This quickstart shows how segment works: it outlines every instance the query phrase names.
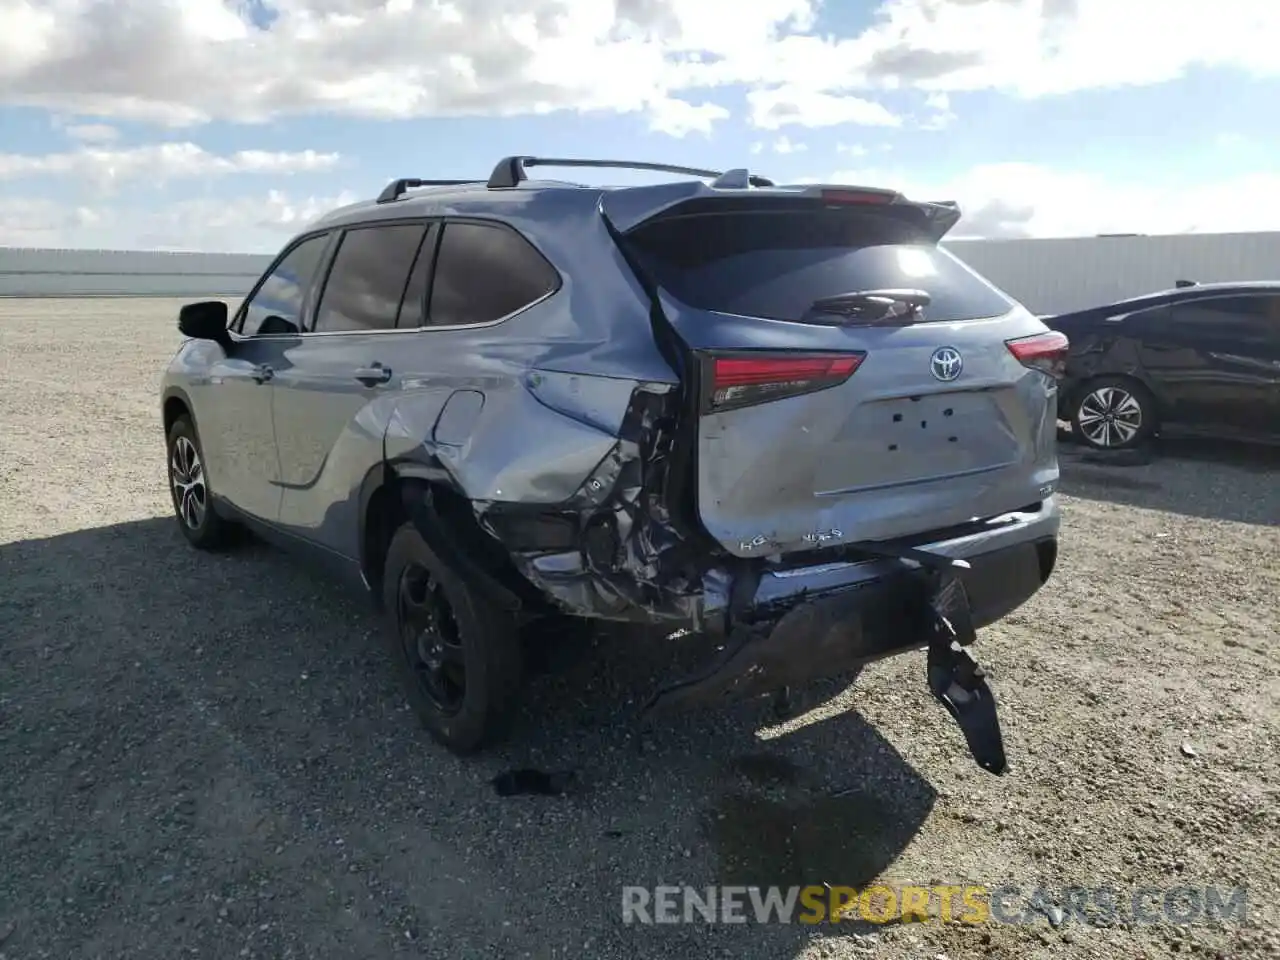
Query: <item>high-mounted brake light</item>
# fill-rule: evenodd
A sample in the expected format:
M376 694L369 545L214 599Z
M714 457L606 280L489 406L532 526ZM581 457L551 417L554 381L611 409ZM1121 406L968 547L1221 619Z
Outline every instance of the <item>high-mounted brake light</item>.
M703 406L704 412L718 412L818 391L846 381L858 368L867 354L859 352L836 354L808 354L722 355L706 358L704 370L707 387Z
M1023 365L1040 371L1056 379L1062 379L1065 375L1065 369L1070 344L1067 336L1057 331L1051 331L1006 341L1007 348Z
M890 192L855 190L835 190L822 190L821 197L825 203L842 204L890 204L896 199L896 194Z

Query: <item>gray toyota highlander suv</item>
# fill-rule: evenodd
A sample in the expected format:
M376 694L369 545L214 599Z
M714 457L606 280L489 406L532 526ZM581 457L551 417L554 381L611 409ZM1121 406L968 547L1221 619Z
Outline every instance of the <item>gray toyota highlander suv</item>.
M977 629L1009 614L1048 580L1057 556L1056 396L1068 342L938 245L960 216L955 203L913 202L890 190L830 185L779 185L741 169L724 173L647 163L507 157L487 181L393 181L377 199L333 211L288 243L233 316L223 302L190 303L178 316L185 340L163 377L162 402L171 490L179 527L194 546L214 549L244 527L331 560L377 598L412 707L434 737L461 754L493 741L514 711L531 623L574 617L670 626L672 646L709 632L719 652L701 669L657 689L647 708L727 702L855 672L876 658L923 649L926 683L958 723L977 764L998 775L1007 765L992 693L970 650ZM674 175L655 185L610 188L528 178L532 166L640 168Z

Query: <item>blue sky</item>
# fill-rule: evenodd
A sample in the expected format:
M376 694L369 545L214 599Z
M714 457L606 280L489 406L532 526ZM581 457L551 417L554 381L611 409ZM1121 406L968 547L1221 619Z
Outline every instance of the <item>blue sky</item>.
M961 235L1011 236L1280 228L1280 131L1264 120L1280 100L1280 11L1262 0L1172 0L1160 6L1131 0L757 0L758 7L719 0L472 0L456 14L409 0L171 0L10 0L17 13L0 46L0 244L270 250L330 205L373 194L392 176L483 177L505 153L642 158L718 168L747 165L778 179L863 181L962 202Z

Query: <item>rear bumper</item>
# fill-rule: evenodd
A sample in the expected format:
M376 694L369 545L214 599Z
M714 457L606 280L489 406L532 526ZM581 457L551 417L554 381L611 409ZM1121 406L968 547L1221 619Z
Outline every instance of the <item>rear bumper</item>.
M939 639L936 601L943 578L953 576L963 584L965 636L958 641L964 647L973 641L973 630L997 621L1032 597L1049 578L1055 566L1059 517L1056 505L1049 499L1035 512L1011 514L963 536L915 545L920 550L968 561L968 569L949 568L943 575L907 561L892 559L822 565L770 573L760 579L752 602L728 632L722 655L693 677L683 679L654 697L667 705L721 704L820 679L844 675L875 660L928 647Z
M917 549L970 562L972 568L959 572L969 593L975 627L983 627L1003 618L1035 594L1051 575L1055 565L1061 514L1054 497L1041 502L1038 510L1012 512L990 520L959 535L912 541ZM748 621L758 622L781 619L794 606L826 597L909 581L914 565L895 559L877 559L852 562L834 562L766 571L760 576L749 601L742 606ZM709 625L725 624L729 605L727 578L720 582L714 574L707 583L704 612ZM858 604L852 596L841 603Z

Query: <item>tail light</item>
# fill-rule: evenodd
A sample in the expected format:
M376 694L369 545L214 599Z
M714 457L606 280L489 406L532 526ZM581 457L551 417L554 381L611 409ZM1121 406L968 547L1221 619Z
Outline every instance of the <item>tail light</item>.
M833 354L758 353L709 356L704 361L704 413L720 412L784 398L807 394L837 385L849 379L865 358L865 352Z
M1043 333L1006 341L1007 348L1023 365L1040 371L1060 381L1064 376L1069 347L1069 339L1062 333L1055 330Z
M891 191L856 188L852 189L825 189L821 191L821 198L824 203L831 204L870 204L877 205L893 203L898 197L898 193Z

